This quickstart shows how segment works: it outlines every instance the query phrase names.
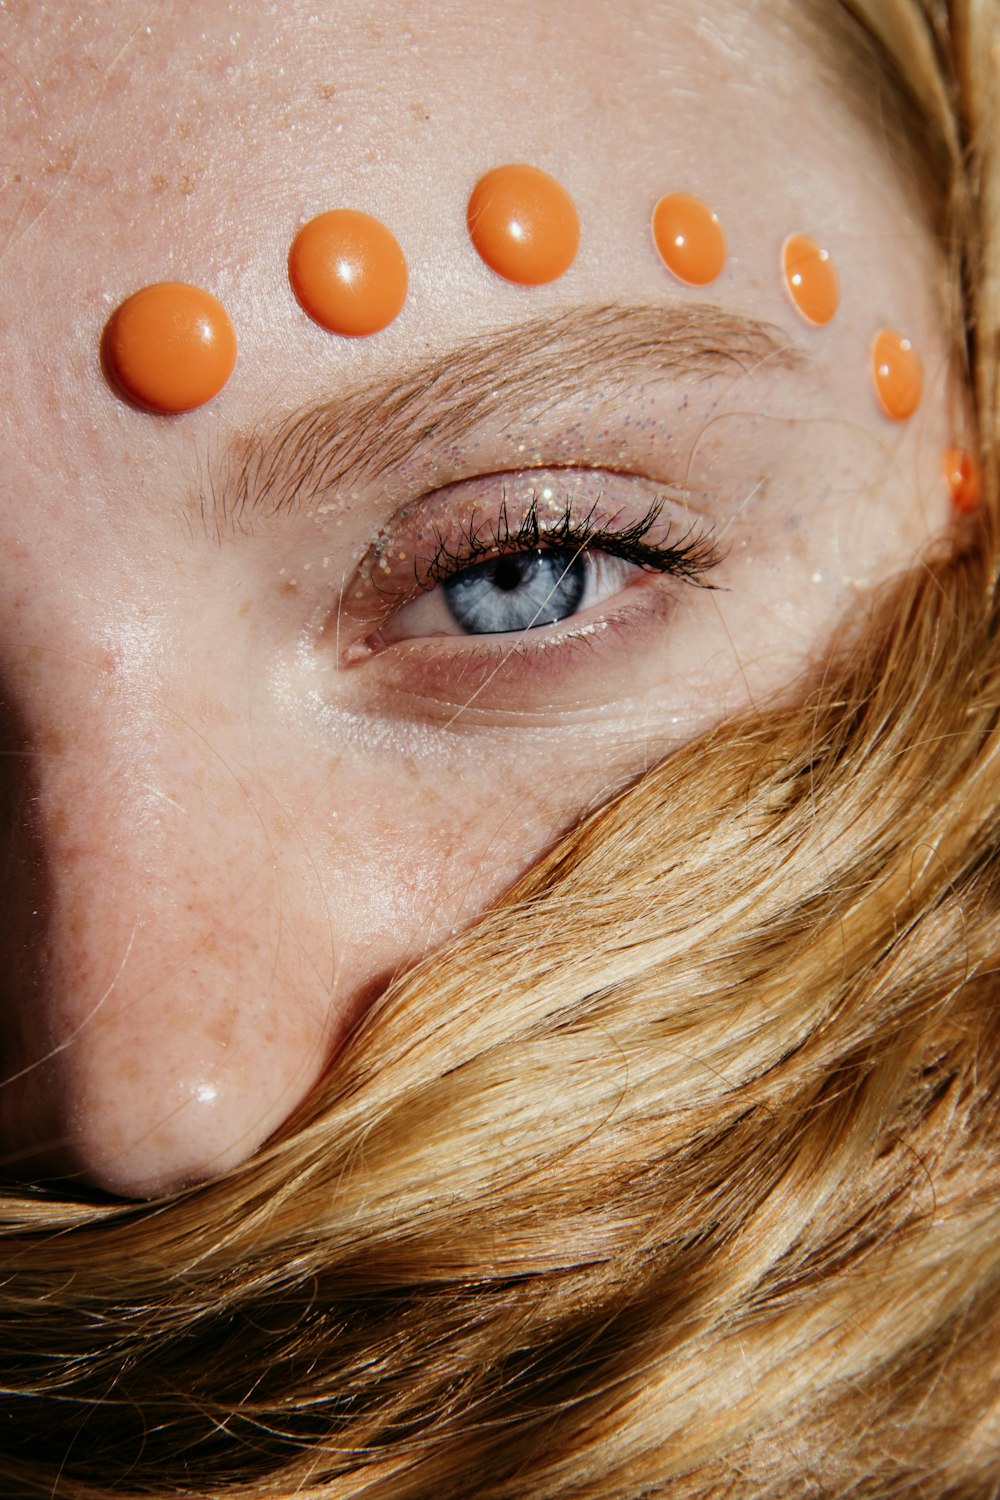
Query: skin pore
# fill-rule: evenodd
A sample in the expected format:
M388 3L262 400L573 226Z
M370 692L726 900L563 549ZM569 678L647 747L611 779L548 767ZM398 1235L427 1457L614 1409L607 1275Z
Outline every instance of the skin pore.
M940 453L965 436L950 378L938 252L884 140L829 85L783 3L662 3L509 5L345 3L62 4L9 0L0 11L0 83L8 168L1 202L5 287L0 329L9 376L2 407L0 676L5 704L4 1017L0 1141L11 1172L80 1176L117 1193L152 1196L238 1163L285 1120L328 1066L347 1030L392 974L469 922L589 807L720 717L799 689L821 663L840 620L861 629L874 586L915 560L951 524ZM707 566L697 583L612 559L573 618L518 634L462 636L444 604L443 580L533 522L574 535L646 527L647 542L699 547ZM104 379L97 352L108 315L134 289L157 280L193 281L223 301L240 338L237 371L216 401L183 417L155 417L123 402ZM397 320L371 339L338 339L306 317L287 283L287 250L304 221L337 206L375 214L407 255L410 294ZM544 287L515 286L492 273L469 245L465 211L471 187L492 166L524 160L566 186L581 217L581 249L568 273ZM706 200L725 226L730 258L712 286L682 287L655 254L649 224L654 202L678 189ZM841 277L841 309L826 328L807 325L781 285L781 245L797 230L829 246ZM873 396L868 346L879 327L904 329L925 361L924 400L910 421L890 422Z

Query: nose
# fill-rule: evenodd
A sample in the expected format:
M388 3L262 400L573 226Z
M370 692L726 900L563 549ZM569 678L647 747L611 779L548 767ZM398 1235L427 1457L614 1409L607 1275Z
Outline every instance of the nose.
M85 643L76 650L40 650L13 672L3 765L6 850L2 872L7 951L3 983L3 1083L0 1087L0 1128L6 1169L22 1176L78 1176L120 1195L150 1196L214 1175L246 1156L285 1119L323 1071L336 1028L329 1001L336 982L329 890L319 881L294 812L295 794L263 731L248 739L246 718L225 692L205 693L193 661L181 658L144 674L120 654Z

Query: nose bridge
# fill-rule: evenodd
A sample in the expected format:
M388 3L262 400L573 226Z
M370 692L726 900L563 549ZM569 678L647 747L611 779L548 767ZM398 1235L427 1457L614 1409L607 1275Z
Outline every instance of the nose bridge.
M242 1157L278 1124L324 1064L324 980L287 914L288 852L277 847L263 788L238 765L238 733L226 732L225 715L185 684L187 665L144 684L109 655L95 654L89 662L37 669L26 693L16 858L7 862L7 886L26 880L34 893L24 924L31 957L15 978L6 1022L20 1084L4 1091L0 1127L20 1098L37 1135L57 1143L45 1158L59 1174L78 1171L115 1191L143 1195L207 1175Z

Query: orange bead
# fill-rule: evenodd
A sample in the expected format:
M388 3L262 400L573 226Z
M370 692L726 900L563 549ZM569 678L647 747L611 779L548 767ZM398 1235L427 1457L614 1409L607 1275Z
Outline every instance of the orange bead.
M661 198L654 208L652 222L654 241L659 255L668 268L679 280L692 285L705 285L716 279L724 267L727 256L726 238L716 214L702 201L687 193L674 193Z
M386 225L366 213L346 208L322 213L305 224L295 237L288 256L289 279L296 297L307 314L329 331L348 336L366 336L382 330L398 316L406 299L408 283L406 260L399 244Z
M114 312L104 333L103 350L108 371L122 392L138 404L156 412L177 413L191 410L213 399L222 390L234 369L237 353L236 335L224 307L210 294L201 288L178 281L152 284L131 295Z
M817 325L827 324L837 312L840 296L838 276L829 252L808 236L797 232L787 238L783 247L782 256L785 285L794 304L806 320Z
M575 205L563 186L546 172L526 164L512 164L494 168L478 181L469 199L467 211L468 230L474 246L486 264L507 280L526 285L545 284L558 278L571 266L578 249L581 230Z
M874 337L871 350L873 378L878 399L885 413L894 420L902 420L911 416L919 404L922 392L923 376L922 363L908 338L893 330L882 329Z
M982 479L979 465L975 457L966 450L958 447L949 447L943 453L942 468L950 490L954 506L961 514L971 514L979 507L982 494Z

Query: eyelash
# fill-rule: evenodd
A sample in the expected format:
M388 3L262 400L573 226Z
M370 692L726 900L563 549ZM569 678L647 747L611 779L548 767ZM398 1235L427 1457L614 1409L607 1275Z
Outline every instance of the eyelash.
M639 520L620 527L595 520L597 504L582 519L575 516L568 502L561 517L554 523L540 523L537 497L532 496L520 524L512 527L505 499L492 532L484 535L475 516L471 518L462 543L457 550L439 535L435 554L425 565L414 559L415 585L420 592L428 590L481 561L538 550L570 550L576 555L601 551L656 573L665 574L706 587L705 575L721 561L721 554L708 529L691 528L677 543L670 528L662 543L647 540L663 510L665 499L658 496Z

